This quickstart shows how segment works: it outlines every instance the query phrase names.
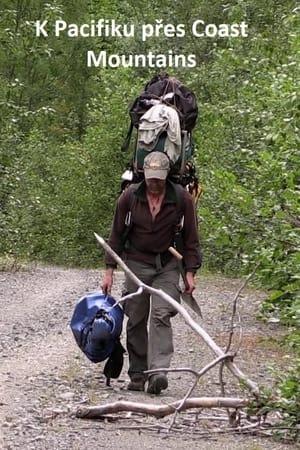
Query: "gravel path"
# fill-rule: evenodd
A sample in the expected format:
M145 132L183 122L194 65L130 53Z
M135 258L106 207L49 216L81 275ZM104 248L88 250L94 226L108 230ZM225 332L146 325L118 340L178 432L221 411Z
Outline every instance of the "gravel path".
M170 434L165 431L173 418L156 419L143 416L120 414L118 420L90 421L76 418L74 412L78 406L111 402L117 400L127 400L160 404L173 402L183 397L192 382L191 374L171 373L169 377L169 388L159 397L150 396L145 393L134 393L126 391L127 377L127 356L120 380L112 380L112 387L106 387L102 372L103 364L95 365L89 362L77 347L69 327L70 319L78 299L87 292L97 289L100 272L88 270L71 270L54 267L36 267L27 271L0 273L0 305L1 311L0 334L1 369L0 376L0 448L8 450L22 449L86 450L91 448L122 449L154 449L160 446L167 449L186 449L249 450L287 450L299 447L275 442L269 438L225 432L227 426L225 422L212 420L207 416L225 417L225 411L204 411L197 417L192 411L179 414L177 427ZM260 384L269 385L272 380L268 366L284 367L285 356L271 338L282 333L278 325L261 323L256 320L257 309L263 297L263 293L246 288L238 304L243 328L242 344L235 362L252 380ZM233 298L242 281L203 276L198 279L196 295L201 305L204 318L203 326L222 348L226 348ZM212 353L201 340L183 321L182 317L176 316L173 322L175 351L172 367L190 367L198 370L214 358ZM193 396L220 395L218 369L209 372L199 384ZM226 394L244 396L235 379L226 371ZM124 274L118 272L116 277L113 295L117 298L120 294ZM216 433L215 429L222 426L225 430L222 434Z

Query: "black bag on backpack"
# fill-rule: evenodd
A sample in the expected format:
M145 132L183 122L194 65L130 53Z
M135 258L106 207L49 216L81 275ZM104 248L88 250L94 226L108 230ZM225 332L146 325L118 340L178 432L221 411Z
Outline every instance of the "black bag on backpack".
M129 112L133 126L138 128L141 118L148 109L155 104L155 100L168 105L174 107L178 113L182 130L191 131L195 126L198 115L198 108L196 98L193 92L178 80L163 72L153 77L146 85L143 92L138 96L131 107Z

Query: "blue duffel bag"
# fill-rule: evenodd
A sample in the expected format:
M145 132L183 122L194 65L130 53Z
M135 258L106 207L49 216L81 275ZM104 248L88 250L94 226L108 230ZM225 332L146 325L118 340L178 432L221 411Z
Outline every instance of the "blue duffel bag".
M112 296L96 291L83 296L76 305L71 321L71 328L77 344L90 361L94 363L98 363L107 359L104 369L104 373L107 379L107 385L110 385L110 378L118 378L121 372L123 365L123 354L125 351L120 341L121 334L124 315L123 310L119 305L115 305L116 301Z

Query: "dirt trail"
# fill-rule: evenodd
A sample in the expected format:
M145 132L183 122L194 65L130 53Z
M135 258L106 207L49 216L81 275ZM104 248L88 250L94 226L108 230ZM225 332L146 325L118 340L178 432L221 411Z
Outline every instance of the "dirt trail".
M71 412L83 404L100 404L120 399L156 403L170 403L183 397L192 381L191 374L173 373L169 375L169 387L163 395L155 397L142 393L134 393L126 391L127 377L127 356L120 380L114 380L111 387L106 387L102 372L103 364L95 365L89 362L79 350L70 331L69 322L77 300L87 292L97 289L100 273L92 270L71 270L54 267L36 267L31 270L13 273L0 272L0 305L1 311L0 334L1 367L0 372L0 447L7 450L24 449L86 450L94 446L110 450L139 448L153 449L158 447L188 449L192 446L197 449L287 450L297 446L280 444L262 437L213 433L213 429L221 424L208 420L200 419L192 424L196 414L185 414L180 420L182 426L169 433L157 431L157 424L167 427L170 423L170 417L160 420L147 417L122 417L113 422L85 421L74 417ZM284 356L279 347L270 341L270 337L275 337L283 331L276 325L259 323L256 319L257 308L263 297L261 293L246 288L241 298L239 309L243 326L243 340L236 363L255 382L269 385L271 381L268 365L284 366ZM232 300L241 282L214 277L198 277L196 296L201 305L204 317L203 325L222 348L226 347L231 314ZM178 315L174 320L174 336L175 352L172 367L190 367L199 369L212 360L213 354ZM193 396L212 395L221 395L217 368L204 377ZM226 393L242 395L237 382L226 372ZM116 273L114 296L119 297L122 287L123 273ZM207 430L205 438L199 437L203 430ZM142 425L148 425L149 429L140 429ZM205 416L211 416L211 411L206 411Z

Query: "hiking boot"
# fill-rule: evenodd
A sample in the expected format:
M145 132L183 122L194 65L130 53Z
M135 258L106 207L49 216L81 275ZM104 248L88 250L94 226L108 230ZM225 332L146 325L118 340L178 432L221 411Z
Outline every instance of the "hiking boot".
M160 391L167 389L168 385L168 381L167 376L161 373L159 373L151 376L149 380L148 388L147 389L147 393L152 394L158 395L162 392Z
M131 377L131 381L129 383L127 387L127 390L136 391L144 391L145 381L145 377L142 375L138 375L138 374Z

